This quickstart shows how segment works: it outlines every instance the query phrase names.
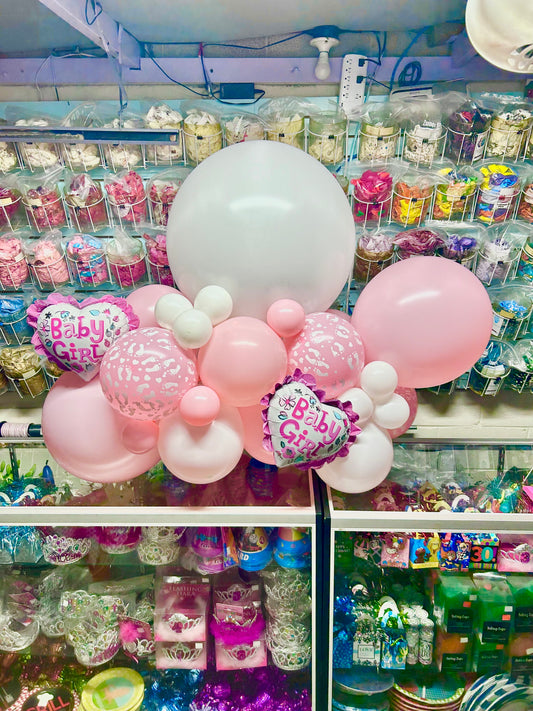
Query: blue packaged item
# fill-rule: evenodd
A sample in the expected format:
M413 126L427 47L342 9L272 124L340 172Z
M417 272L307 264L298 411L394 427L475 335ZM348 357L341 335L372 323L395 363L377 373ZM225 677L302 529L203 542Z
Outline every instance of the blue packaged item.
M33 328L28 325L26 317L27 311L27 306L24 298L20 296L0 297L0 328L7 344L14 345L30 342L33 332Z

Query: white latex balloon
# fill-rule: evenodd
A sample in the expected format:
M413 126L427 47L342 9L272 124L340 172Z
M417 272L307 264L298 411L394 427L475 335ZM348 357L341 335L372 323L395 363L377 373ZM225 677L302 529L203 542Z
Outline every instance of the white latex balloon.
M306 313L325 311L337 297L352 269L355 246L355 229L349 204L339 183L325 167L302 150L275 141L247 141L224 148L208 157L186 178L173 203L167 229L167 252L172 273L181 291L193 300L202 288L211 284L222 286L230 293L234 306L232 316L251 316L265 320L269 305L280 299L293 299L302 305Z
M356 441L351 447L346 457L338 457L332 462L317 469L317 473L324 482L337 490L347 493L361 493L376 487L387 477L393 462L393 445L389 434L373 423L369 423L357 437Z
M183 349L193 349L202 347L208 342L212 335L213 327L209 316L202 311L192 308L181 313L172 323L172 331L177 342Z
M360 388L350 388L337 398L342 402L350 401L353 411L359 415L359 419L357 421L357 426L363 428L370 420L374 411L374 404L371 398Z
M409 405L405 399L397 393L393 393L390 399L383 403L375 405L373 420L375 424L386 429L394 429L403 425L408 419L410 412Z
M374 361L369 363L363 368L360 379L362 389L373 399L375 403L382 403L389 399L394 392L398 384L398 376L393 366L384 361Z
M209 285L199 291L194 301L194 308L204 312L208 315L213 325L220 323L230 317L233 309L233 302L230 294L222 287L215 285Z
M154 313L156 321L162 328L171 329L173 323L180 314L194 307L187 298L181 294L170 293L164 295L158 299L155 306Z
M176 476L190 483L201 484L211 483L224 477L236 466L242 454L244 439L242 420L236 408L223 405L217 418L210 424L200 427L188 426L178 411L160 422L158 446L160 457L167 468Z

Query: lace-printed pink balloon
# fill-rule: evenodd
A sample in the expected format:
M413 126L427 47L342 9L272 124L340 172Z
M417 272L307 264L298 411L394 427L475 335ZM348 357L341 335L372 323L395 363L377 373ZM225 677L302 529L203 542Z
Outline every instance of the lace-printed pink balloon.
M176 410L183 395L198 383L198 375L192 352L183 350L178 346L171 333L159 328L141 328L124 336L111 347L102 362L100 374L100 382L105 396L112 407L128 417L140 420L156 420L166 417Z

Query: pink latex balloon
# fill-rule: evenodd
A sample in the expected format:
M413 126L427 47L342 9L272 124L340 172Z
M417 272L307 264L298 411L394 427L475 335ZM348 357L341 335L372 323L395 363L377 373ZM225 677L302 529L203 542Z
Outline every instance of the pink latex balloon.
M195 426L204 426L211 423L218 415L220 410L220 399L214 390L205 386L200 385L190 389L186 392L181 400L179 408L181 416L188 425Z
M193 352L181 349L170 332L160 328L141 328L122 337L110 348L102 361L100 372L100 383L105 396L113 408L128 417L139 420L158 420L171 414L178 406L182 396L199 382Z
M140 321L140 327L159 327L155 318L154 313L155 306L159 298L170 293L180 293L178 290L172 287L160 284L152 284L141 287L132 292L126 299L133 309L134 312L138 317Z
M214 328L210 341L198 351L198 367L202 383L214 389L224 403L238 407L245 407L259 403L260 399L285 377L287 366L287 353L283 342L275 332L264 322L251 317L238 317L228 319Z
M84 480L105 483L126 481L140 475L159 462L159 451L155 447L142 454L131 453L123 443L122 434L129 421L111 407L104 396L98 378L86 383L73 373L65 373L60 377L46 397L42 413L42 426L45 443L50 454L66 471Z
M334 398L358 383L361 371L364 365L364 349L363 342L353 326L342 317L328 312L321 312L307 315L303 331L287 345L288 355L288 370L291 374L297 367L304 373L312 374L316 380L318 388L324 390L328 399Z
M263 447L263 436L264 438L262 411L264 407L260 404L238 409L243 423L244 431L244 449L255 459L267 464L275 464L273 452L268 450Z
M161 459L166 466L174 475L187 482L199 484L212 483L226 476L238 463L243 451L243 426L237 408L222 404L219 415L212 423L203 427L194 427L187 424L178 411L161 421L158 447Z
M394 391L405 399L409 406L409 417L405 423L400 427L387 430L392 438L393 439L405 433L414 422L417 412L418 403L416 391L414 388L399 387Z
M382 360L391 364L397 371L399 386L419 388L434 386L451 381L466 371L479 359L489 340L492 327L492 309L488 293L472 272L454 261L437 257L419 257L398 261L381 272L364 288L355 304L352 323L363 340L367 361Z
M285 338L294 336L301 332L305 324L305 312L303 307L296 301L289 299L282 299L273 303L267 311L267 323L280 337Z
M122 432L122 442L129 451L136 454L143 454L157 447L159 429L157 423L152 421L144 421L128 420Z
M351 318L350 314L346 313L346 312L335 309L328 309L326 313L329 313L340 317L349 322L351 322Z

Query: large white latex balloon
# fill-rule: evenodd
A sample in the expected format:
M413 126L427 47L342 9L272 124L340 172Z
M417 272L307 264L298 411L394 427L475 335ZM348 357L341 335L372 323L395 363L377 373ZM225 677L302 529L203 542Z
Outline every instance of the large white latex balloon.
M187 424L179 412L174 413L160 422L158 446L160 457L167 468L176 476L190 483L201 484L211 483L224 477L236 466L243 452L244 438L243 424L237 409L226 405L221 408L219 414L211 423L204 426L194 426Z
M386 402L376 405L373 416L373 420L377 425L386 429L394 429L403 425L408 420L410 413L409 405L405 399L397 393L393 393L391 397Z
M318 469L317 473L325 483L338 490L347 493L359 493L371 490L380 484L387 476L392 466L393 460L393 447L390 435L373 423L369 423L357 437L356 441L350 448L347 457L338 457L332 462Z
M353 265L355 234L353 219L347 199L337 180L324 166L301 150L282 143L269 141L246 141L223 149L208 157L186 178L173 203L167 230L167 251L172 274L181 291L193 302L200 289L211 284L219 285L230 293L234 305L232 316L251 316L265 320L269 305L280 299L292 299L300 303L307 313L327 310L342 288Z

